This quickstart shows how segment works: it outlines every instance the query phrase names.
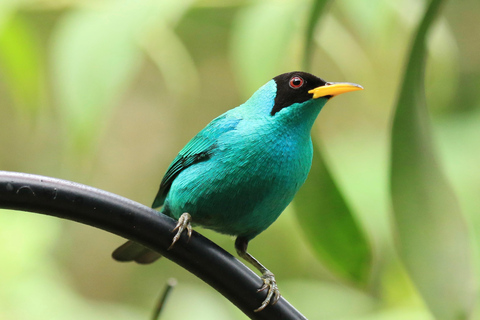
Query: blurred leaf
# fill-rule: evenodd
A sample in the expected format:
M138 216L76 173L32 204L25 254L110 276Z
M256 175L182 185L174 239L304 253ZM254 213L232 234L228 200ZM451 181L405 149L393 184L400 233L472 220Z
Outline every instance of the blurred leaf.
M64 16L53 39L53 53L57 90L66 124L69 144L80 150L87 151L95 141L114 104L119 100L139 69L141 58L141 49L137 41L157 23L168 24L176 22L188 7L191 1L162 1L146 0L140 1L129 0L108 2L94 9L80 9Z
M453 32L445 19L440 19L432 29L427 42L427 47L431 50L428 54L428 59L429 63L426 67L426 76L425 80L426 90L426 96L431 106L435 108L431 113L436 113L450 109L449 112L458 107L455 98L459 90L459 80L461 65L459 57L459 49Z
M432 0L418 29L411 51L393 121L392 133L391 194L400 255L420 293L437 319L468 319L475 299L476 278L473 271L471 246L468 227L461 212L456 198L437 161L431 135L425 98L424 77L426 54L426 37L431 25L440 11L442 0Z
M187 283L182 283L182 285L176 286L167 303L160 319L183 319L187 320L191 319L200 320L225 319L236 319L233 312L235 308L229 308L230 306L223 302L223 297L211 288L206 289L200 286L190 285ZM188 307L178 307L181 306L185 306L185 301L188 301ZM245 315L238 318L241 319L245 318Z
M298 220L308 240L321 260L325 262L329 268L348 280L360 285L365 285L369 278L372 256L371 248L367 238L350 209L327 168L318 148L314 146L314 153L312 167L307 180L295 197L294 203Z
M314 153L311 171L305 184L299 191L294 200L297 217L303 230L318 256L335 272L348 280L360 285L365 285L369 279L372 256L371 248L364 232L348 206L344 197L327 167L317 143L314 143ZM329 0L316 0L313 4L306 30L304 59L303 64L306 71L310 69L314 40L314 31Z
M40 262L41 269L34 272L27 273L23 273L21 278L18 279L5 296L0 296L0 315L1 319L8 319L23 320L36 319L61 320L65 319L86 320L114 320L147 319L146 314L138 311L128 309L124 306L103 301L99 301L86 297L79 292L77 288L72 286L72 282L71 278L67 276L68 272L61 272L55 264ZM33 265L37 260L30 259ZM84 280L90 282L92 279Z
M362 79L362 83L368 79L373 82L378 81L371 70L376 70L369 56L362 47L354 35L332 15L329 15L324 18L322 32L317 34L315 38L316 43L322 50L326 56L332 60L344 76L349 76L350 80L352 75L357 78Z
M27 273L33 273L42 271L41 265L50 258L49 255L55 245L58 238L61 234L60 230L61 222L57 219L46 219L45 217L37 215L31 215L15 211L4 210L0 210L0 223L1 227L0 238L0 251L3 257L0 266L0 276L2 285L17 283Z
M4 24L8 22L15 11L16 7L17 6L15 2L11 0L10 1L4 0L5 1L0 1L0 29L1 31L4 26Z
M198 73L192 58L183 44L176 34L167 26L158 27L151 31L142 44L146 52L154 62L163 76L167 80L166 85L170 91L180 97L186 96L195 97L199 92L200 83ZM178 85L180 83L183 85Z
M431 316L426 310L418 308L406 307L401 308L389 309L377 312L367 316L355 318L355 320L435 320Z
M55 68L56 84L56 89L61 105L61 109L68 135L67 140L69 144L78 150L88 151L98 135L113 103L120 98L120 95L129 83L138 67L140 50L136 47L134 40L135 34L138 30L138 25L145 17L145 10L132 7L127 11L126 7L114 6L98 10L81 10L65 15L59 25L53 40L53 63Z
M2 71L7 79L10 89L16 105L21 113L32 116L36 115L42 105L44 92L44 68L43 61L40 55L41 50L30 25L17 14L7 20L0 32L0 60L2 67Z
M292 49L296 47L289 44L300 26L297 18L300 14L301 6L296 1L260 1L239 12L236 23L234 24L232 46L233 60L235 64L235 70L244 93L248 96L255 91L268 80L283 72L288 72L298 65L294 62Z
M405 0L401 2L386 0L372 2L350 1L345 1L337 2L342 12L346 17L342 19L344 27L351 25L349 29L354 31L357 36L362 39L361 43L368 44L367 49L376 49L372 54L382 52L386 53L390 51L394 43L399 41L400 34L414 25L421 15L423 2L414 0ZM381 59L383 57L376 57ZM384 58L390 58L389 56Z
M286 299L290 302L310 320L343 319L357 319L365 315L369 315L377 309L378 305L378 301L364 292L340 284L330 283L323 281L317 281L310 279L282 281L282 291L285 295Z
M313 52L314 46L314 41L313 41L316 28L320 20L321 16L326 9L327 4L331 2L330 0L314 0L313 5L309 12L310 14L305 34L305 44L303 62L303 70L310 70L311 59Z

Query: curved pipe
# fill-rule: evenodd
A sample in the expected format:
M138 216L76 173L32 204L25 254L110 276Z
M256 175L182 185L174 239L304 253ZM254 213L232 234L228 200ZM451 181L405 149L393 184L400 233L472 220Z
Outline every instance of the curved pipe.
M265 300L266 292L256 292L262 286L262 280L246 266L227 252L206 238L194 231L189 242L179 241L171 250L167 250L171 242L171 230L176 226L176 221L150 208L133 201L102 190L69 181L36 175L4 171L0 171L0 208L27 211L59 217L92 226L138 242L149 248L158 252L200 278L223 295L252 319L307 319L284 299L280 299L277 304L269 306L259 313L252 312Z

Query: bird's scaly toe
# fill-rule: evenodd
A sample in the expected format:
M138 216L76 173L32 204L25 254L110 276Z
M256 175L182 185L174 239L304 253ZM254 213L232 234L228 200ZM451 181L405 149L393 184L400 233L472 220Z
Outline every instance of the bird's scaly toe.
M267 290L267 296L263 302L262 303L260 307L253 311L257 312L261 311L269 304L274 304L280 299L281 295L276 282L274 274L270 272L267 272L262 276L263 284L261 288L257 290L258 292L262 291Z
M184 230L187 229L188 241L192 235L192 229L190 221L191 221L191 215L186 212L182 214L178 220L178 222L174 229L171 231L173 232L177 231L168 250L170 250L179 239Z

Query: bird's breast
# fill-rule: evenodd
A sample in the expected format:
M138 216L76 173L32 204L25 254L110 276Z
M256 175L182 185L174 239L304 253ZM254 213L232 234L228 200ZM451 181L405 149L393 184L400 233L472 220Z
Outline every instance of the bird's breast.
M191 214L194 222L217 231L234 235L244 235L252 238L265 229L274 221L291 201L299 188L304 182L310 169L312 157L312 148L310 136L301 136L285 130L270 129L264 125L253 128L240 127L224 135L217 143L217 147L209 160L194 165L181 172L173 183L165 204L170 207L174 216L178 216L187 211Z

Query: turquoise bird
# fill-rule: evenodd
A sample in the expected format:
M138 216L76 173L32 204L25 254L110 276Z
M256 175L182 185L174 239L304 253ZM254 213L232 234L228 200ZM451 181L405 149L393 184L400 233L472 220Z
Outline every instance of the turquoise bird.
M311 74L303 72L291 72L278 75L256 91L248 101L214 119L184 147L170 165L162 181L152 208L162 207L160 212L178 220L171 246L177 242L185 230L190 238L192 230L191 225L198 225L225 234L236 236L235 247L238 255L253 265L262 273L263 285L258 291L267 290L267 297L256 311L261 311L269 304L275 304L281 296L274 275L247 251L248 242L273 223L292 200L306 179L311 166L313 151L310 131L318 114L329 99L342 93L364 89L358 84L327 82ZM139 244L129 241L114 251L113 256L117 261L135 261L139 263L151 263L161 256Z

